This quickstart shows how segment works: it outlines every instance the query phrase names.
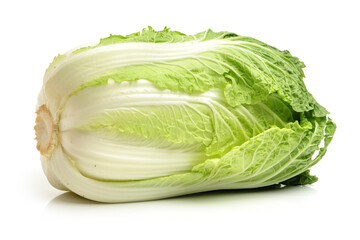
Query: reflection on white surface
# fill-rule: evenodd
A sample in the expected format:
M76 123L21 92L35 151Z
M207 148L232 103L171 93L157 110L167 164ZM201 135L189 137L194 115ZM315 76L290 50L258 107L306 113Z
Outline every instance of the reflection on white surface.
M255 209L260 210L271 211L280 206L287 207L286 205L293 205L294 207L300 204L309 204L313 195L316 195L316 190L308 186L295 186L297 187L272 188L245 190L227 190L199 193L166 199L151 201L130 203L108 204L100 203L85 199L73 193L69 192L64 193L52 199L46 206L45 211L45 215L63 216L70 215L74 218L79 212L79 216L84 217L96 214L118 217L132 216L142 214L146 212L151 215L153 214L167 216L170 212L178 214L184 214L184 212L190 212L196 207L197 212L206 211L210 209L235 212L248 212Z

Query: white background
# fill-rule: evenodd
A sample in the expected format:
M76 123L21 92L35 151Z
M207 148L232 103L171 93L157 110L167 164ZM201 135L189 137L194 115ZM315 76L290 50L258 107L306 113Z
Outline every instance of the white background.
M360 212L359 183L360 169L359 142L359 73L360 67L359 8L354 1L210 1L154 1L38 1L0 1L0 129L1 152L0 179L1 188L0 207L0 239L140 239L330 239L359 239ZM97 204L57 190L51 187L42 171L33 131L37 95L41 87L43 74L54 56L80 45L113 34L127 34L141 30L149 25L159 30L166 26L190 35L211 28L215 31L229 31L259 39L283 50L287 49L306 63L306 85L315 98L329 110L338 127L334 139L322 161L312 169L312 173L319 177L319 181L311 186L288 188L270 191L236 191L202 194L150 202L122 204Z

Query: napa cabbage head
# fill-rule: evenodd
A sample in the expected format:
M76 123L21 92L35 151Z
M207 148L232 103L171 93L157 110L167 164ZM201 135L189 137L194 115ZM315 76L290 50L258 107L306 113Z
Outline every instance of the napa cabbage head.
M38 98L36 132L43 168L51 184L60 189L69 190L92 200L107 202L124 202L156 199L210 190L256 188L280 184L293 185L314 183L318 178L309 174L309 169L323 157L336 129L325 108L321 106L307 90L304 84L304 63L286 51L281 51L258 40L227 32L214 32L210 30L194 35L187 35L167 29L156 31L149 27L140 32L124 36L112 35L91 46L81 48L56 57L46 71L43 87Z

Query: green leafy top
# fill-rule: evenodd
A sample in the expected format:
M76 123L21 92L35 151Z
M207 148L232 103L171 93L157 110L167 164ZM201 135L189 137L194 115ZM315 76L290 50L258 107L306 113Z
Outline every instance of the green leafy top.
M100 39L100 42L95 46L81 48L73 52L76 53L93 48L114 44L134 42L160 43L175 43L191 41L197 40L198 41L205 41L215 39L223 39L237 36L236 34L227 32L220 32L216 33L209 29L209 30L199 33L195 35L187 35L182 33L178 31L172 31L167 27L160 31L156 31L150 26L147 28L145 28L140 32L133 33L125 36L119 35L111 35L106 38Z

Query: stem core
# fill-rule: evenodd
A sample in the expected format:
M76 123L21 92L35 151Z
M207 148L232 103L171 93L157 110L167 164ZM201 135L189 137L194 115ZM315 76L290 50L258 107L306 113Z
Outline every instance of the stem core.
M36 136L37 144L37 148L40 152L42 155L46 155L51 149L53 145L55 136L55 126L53 118L50 112L46 106L42 105L43 106L40 106L36 113L37 115L35 128L34 126Z

